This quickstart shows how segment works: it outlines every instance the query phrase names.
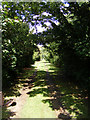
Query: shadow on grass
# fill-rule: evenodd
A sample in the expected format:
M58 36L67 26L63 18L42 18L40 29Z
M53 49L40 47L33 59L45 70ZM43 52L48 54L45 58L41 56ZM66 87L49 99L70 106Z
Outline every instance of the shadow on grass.
M28 94L30 94L30 97L33 97L37 95L38 94L43 94L43 96L47 96L48 98L49 94L48 88L45 88L46 84L45 78L46 76L46 72L44 71L37 71L37 74L34 79L33 86L33 90L27 93Z
M59 75L55 78L57 79L54 79L54 84L56 85L57 93L57 95L59 91L60 95L59 95L58 99L62 104L69 112L72 117L73 115L73 118L82 119L80 118L84 119L88 119L88 94L87 89L80 87L80 85L74 83L69 81L68 79L68 81L63 77Z
M33 84L34 86L31 92L26 93L30 95L30 97L33 97L39 94L41 94L45 97L50 97L50 99L46 99L48 98L42 100L43 103L49 103L49 107L51 107L53 111L54 110L60 110L61 107L63 111L64 114L59 113L58 118L66 118L70 119L70 116L74 118L80 119L81 118L83 119L84 118L86 119L88 115L87 106L88 108L87 101L88 97L87 94L87 90L83 89L85 88L80 88L74 84L68 81L64 80L64 77L61 75L54 75L53 76L54 72L53 73L42 71L37 71L37 76L36 76L34 81L36 81ZM67 114L66 116L66 110L68 111L69 115Z
M10 117L12 117L17 113L13 112L10 112L12 111L8 110L6 106L3 106L2 109L2 119L0 120L8 120L9 119L10 120Z
M31 68L25 68L22 70L22 74L21 72L18 77L15 79L13 77L13 80L10 80L7 84L7 86L3 88L4 97L5 97L8 96L6 97L16 96L16 97L21 95L19 91L26 83L28 87L28 85L31 81L32 83L32 80L36 73L35 71L35 67L32 66Z
M11 79L10 85L8 81L7 87L4 87L3 90L3 95L5 99L4 100L4 106L2 106L2 114L3 112L2 116L3 120L8 119L10 119L10 117L15 115L15 113L10 111L9 109L8 111L8 108L6 104L8 103L7 100L10 101L11 96L13 100L13 97L16 97L21 95L20 90L22 88L27 86L30 87L30 84L33 83L33 78L35 77L36 73L35 68L34 70L34 66L33 68L24 68L22 72L23 73L19 73L21 74L17 77L18 78L12 81ZM14 106L18 103L14 102L9 106Z
M14 83L9 89L9 91L6 91L8 96L15 95L15 96L20 95L19 91L18 91L20 87L19 88L18 84L23 84L23 86L29 86L29 84L32 84L33 88L26 94L30 95L30 97L33 97L39 94L42 94L44 97L42 101L44 103L49 103L49 107L51 107L53 111L54 110L59 110L58 118L65 119L70 119L71 117L79 119L87 118L88 111L87 110L88 105L87 102L88 97L87 94L87 90L76 85L71 82L63 77L63 74L57 74L58 69L52 67L52 65L48 64L47 65L47 61L45 66L50 66L49 71L47 71L47 72L43 70L41 71L33 72L36 70L32 69L34 70L29 69L25 69L25 70L17 80L17 85L16 83L14 87ZM66 114L66 111L70 112L68 113L70 114ZM49 72L52 71L54 72Z
M49 92L47 88L39 88L37 89L33 89L33 91L26 93L31 95L29 96L32 97L33 97L37 95L38 94L43 94L43 96L48 97Z

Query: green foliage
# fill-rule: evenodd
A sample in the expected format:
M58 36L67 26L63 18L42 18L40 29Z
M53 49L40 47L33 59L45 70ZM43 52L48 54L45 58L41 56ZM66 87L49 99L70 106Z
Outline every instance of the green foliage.
M3 58L2 62L3 61L2 65L3 69L3 86L8 85L5 83L9 83L10 85L12 78L13 80L16 76L16 75L19 71L20 70L24 67L29 67L29 66L32 62L33 48L33 44L31 42L30 38L28 36L29 32L29 28L27 24L22 22L21 21L8 18L7 18L3 20L3 24L2 29L3 29L2 36L3 41L2 42L2 47L3 53L2 60Z
M33 55L33 60L36 61L40 61L40 51L38 47L36 45Z
M62 69L65 75L69 77L70 78L74 77L73 81L77 82L83 85L84 84L88 85L89 76L89 72L88 65L90 59L90 55L89 46L90 46L89 39L90 34L89 31L89 25L90 27L89 20L90 18L87 16L90 16L90 14L89 3L81 3L83 4L75 3L69 3L69 7L66 7L61 4L63 6L59 9L61 10L58 12L58 8L60 4L57 5L57 4L52 3L53 7L54 8L52 9L51 5L48 10L53 16L54 18L55 16L59 23L57 26L54 22L50 21L52 26L52 28L45 32L43 32L42 37L44 36L43 40L46 47L46 51L50 52L48 53L50 54L46 55L46 59L55 64L55 63L59 65ZM61 14L58 14L59 13ZM48 44L45 44L46 43Z
M45 59L54 64L56 64L67 79L65 79L80 84L84 87L84 85L87 89L89 84L90 87L89 76L89 72L90 50L89 48L90 44L89 40L90 36L90 6L89 8L90 2L78 3L80 2L72 2L68 3L68 6L61 2L7 2L2 2L2 14L3 12L2 21L2 54L3 52L2 58L3 84L3 88L9 87L9 86L13 84L16 77L24 67L30 67L30 66L34 61L39 60L44 58ZM46 30L42 33L38 33L37 29L39 24ZM66 104L70 107L72 105L67 103L68 99L67 96L62 98L64 99ZM37 44L41 44L44 46L39 52L39 50L36 45ZM43 64L40 69L43 70L43 69L47 70L48 65L43 68ZM60 82L58 78L57 82L56 80L58 86ZM50 22L50 26L47 25L46 22ZM37 34L33 34L34 30L36 30ZM62 90L62 85L60 87ZM74 100L73 103L75 103Z
M88 71L88 65L90 58L90 53L89 49L90 43L89 44L90 30L90 13L89 2L81 3L76 2L72 2L68 3L68 6L61 2L32 2L26 3L28 2L14 2L16 3L8 2L4 2L2 3L3 9L3 18L2 16L3 24L3 57L4 61L9 61L7 63L3 62L4 66L5 64L9 64L11 69L17 69L15 68L21 69L19 68L25 67L29 65L28 63L32 63L32 54L34 59L35 60L39 59L38 52L38 51L32 51L36 49L35 48L34 43L38 44L39 43L44 44L45 48L43 56L45 58L49 61L60 66L66 75L70 77L70 76L75 78L78 82L83 82L87 83L89 74ZM31 24L37 31L37 24L41 24L47 31L44 31L41 35L39 32L38 36L34 34L33 35L31 31L29 34L29 25L31 28ZM50 22L51 26L47 26L44 22ZM47 15L44 14L46 11ZM54 23L57 21L58 24ZM49 52L47 55L47 51ZM28 60L29 62L26 61Z
M40 56L38 52L34 52L33 57L34 61L39 61L40 60Z

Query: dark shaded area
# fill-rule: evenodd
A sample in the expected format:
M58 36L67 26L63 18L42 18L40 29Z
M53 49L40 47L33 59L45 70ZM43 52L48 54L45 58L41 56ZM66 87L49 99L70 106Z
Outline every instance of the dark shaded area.
M3 106L2 109L2 120L10 120L10 117L15 115L17 113L13 112L10 112L12 111L8 110L6 106Z
M19 85L23 84L23 86L27 86L29 83L33 83L34 82L33 79L35 77L36 73L36 71L35 71L33 66L29 67L31 68L25 68L20 72L22 73L18 73L20 74L16 77L18 78L14 78L14 75L12 79L14 80L10 80L8 81L7 79L7 85L5 82L3 90L4 96L20 96L21 95L19 91L19 90L22 86ZM28 72L29 70L30 72L31 73Z
M14 102L9 106L15 106L16 104L16 102Z
M61 113L62 114L58 115L58 118L61 119L67 120L71 120L71 117L69 115L65 115Z
M9 96L7 97L12 96L20 96L21 95L19 91L20 87L18 86L19 82L17 81L18 82L14 82L10 85L9 83L8 87L7 87L3 89L4 97Z
M73 85L73 81L72 83L70 78L70 80L66 80L68 79L61 74L60 76L60 72L59 74L56 78L54 82L55 85L56 83L57 95L59 91L59 94L60 92L59 98L58 98L66 109L70 112L68 113L72 113L72 112L76 114L77 115L77 119L82 118L83 120L83 118L87 119L89 117L88 114L87 107L88 109L88 89L87 91L86 87L82 87L78 84L76 82L76 84L74 83Z

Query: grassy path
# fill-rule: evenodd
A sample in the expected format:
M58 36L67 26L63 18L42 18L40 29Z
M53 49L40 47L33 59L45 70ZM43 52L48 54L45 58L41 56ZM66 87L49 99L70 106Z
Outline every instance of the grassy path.
M34 79L33 86L27 94L29 95L28 99L27 99L26 103L23 107L20 113L20 115L21 113L20 118L57 118L55 111L53 110L52 109L49 105L49 103L45 103L44 101L48 99L50 99L49 94L48 88L46 84L46 73L47 67L46 67L44 62L36 62L35 66L33 66L37 69L37 73Z
M30 70L26 70L26 72L23 76L23 79L19 79L21 84L22 83L24 83L20 85L22 86L20 90L19 90L21 95L17 97L13 97L16 103L16 104L17 105L8 107L8 110L10 110L16 115L11 116L11 118L55 118L57 117L55 111L53 110L52 109L49 105L49 103L44 103L43 101L47 99L50 99L49 94L49 93L46 83L45 85L46 75L47 66L46 68L45 63L42 63L40 66L40 62L36 62L35 66L34 66L36 70L37 68L37 73L34 77L30 77L29 71L31 74L31 71L33 72L32 73L36 73L35 72L31 70ZM27 81L30 81L31 79L31 82L27 84Z
M33 69L25 69L24 72L21 77L18 78L19 82L19 84L18 84L20 88L19 90L20 96L15 97L17 96L8 97L8 99L13 98L16 103L16 105L12 106L12 105L8 107L8 111L9 110L16 115L12 115L11 118L59 118L63 119L72 117L73 118L87 118L88 109L87 108L87 94L82 94L87 92L72 83L69 82L65 79L64 81L62 74L59 69L55 67L49 63L45 61L38 61L40 62L37 62L33 65ZM59 76L58 74L59 71Z

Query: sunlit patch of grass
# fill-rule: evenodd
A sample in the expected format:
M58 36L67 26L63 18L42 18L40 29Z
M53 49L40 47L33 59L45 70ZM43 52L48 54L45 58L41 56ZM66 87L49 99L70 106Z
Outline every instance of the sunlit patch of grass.
M43 61L39 61L34 63L36 64L34 65L37 69L42 71L46 71L46 67L44 62Z
M34 64L35 69L37 69L37 75L35 76L35 80L33 84L34 85L33 88L31 88L30 92L27 93L29 96L28 100L27 100L25 105L24 105L20 115L21 118L56 118L55 110L54 112L49 105L49 103L45 103L42 101L48 99L49 95L49 91L47 87L45 79L46 79L46 72L50 66L48 66L52 64L45 62L47 61L38 61L40 62L35 62L35 66ZM27 110L27 114L26 112Z
M49 75L57 75L57 73L59 69L59 68L56 67L50 63L47 62L43 60L44 61L40 61L36 62L35 63L34 67L37 69L39 70L37 71L47 71L51 74Z
M43 94L39 94L33 97L28 98L28 101L27 99L25 106L24 104L22 111L21 109L21 113L20 118L56 118L55 112L50 108L48 103L45 104L41 101L46 98L41 95Z

